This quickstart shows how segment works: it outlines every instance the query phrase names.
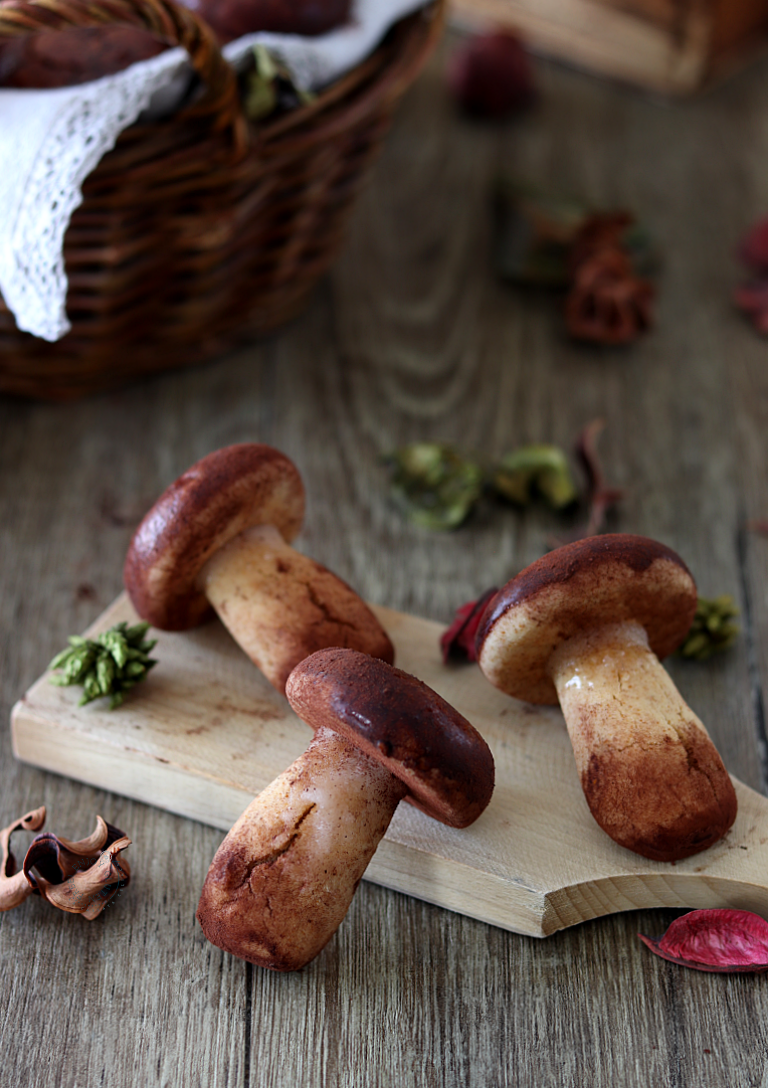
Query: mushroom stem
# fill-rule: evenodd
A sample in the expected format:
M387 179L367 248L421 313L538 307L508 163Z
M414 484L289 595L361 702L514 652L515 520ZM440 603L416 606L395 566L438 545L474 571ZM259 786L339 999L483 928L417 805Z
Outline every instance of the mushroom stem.
M223 841L212 862L201 895L197 916L207 939L219 947L261 966L284 971L298 970L318 954L342 922L364 872L406 790L401 781L330 728L320 728L306 751L250 804Z
M348 585L317 562L293 549L273 525L260 525L244 531L215 553L202 569L198 584L230 633L272 684L282 692L294 666L315 651L328 646L351 646L377 656L384 654L381 633L369 634L372 617L368 607Z
M644 627L631 621L591 629L562 643L551 656L550 669L570 736L585 796L595 820L616 842L648 858L665 861L691 856L717 841L736 816L735 791L719 755L700 720L686 704L650 647Z

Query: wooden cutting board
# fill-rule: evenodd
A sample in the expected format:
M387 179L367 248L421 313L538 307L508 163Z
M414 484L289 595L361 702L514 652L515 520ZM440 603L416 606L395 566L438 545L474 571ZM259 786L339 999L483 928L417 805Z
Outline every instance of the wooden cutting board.
M487 739L496 760L496 788L490 807L472 827L462 831L445 827L402 803L365 876L374 882L510 930L539 937L604 914L637 908L733 906L768 915L768 800L736 780L740 815L725 839L705 853L675 864L651 863L614 844L593 821L582 794L560 710L528 706L494 690L475 665L443 665L439 650L441 625L379 607L376 611L395 644L398 666L420 677L462 712ZM98 703L78 708L80 689L56 687L42 676L12 710L13 751L22 761L227 830L256 794L305 749L312 734L246 658L217 620L188 634L156 633L158 665L118 711L109 712ZM135 623L136 615L123 594L86 633L94 634L123 619Z

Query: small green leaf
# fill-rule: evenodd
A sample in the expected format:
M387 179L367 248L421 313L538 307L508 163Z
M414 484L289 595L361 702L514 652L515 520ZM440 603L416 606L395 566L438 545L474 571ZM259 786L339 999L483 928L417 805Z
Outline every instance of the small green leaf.
M578 495L565 454L556 446L544 444L532 444L513 451L504 456L493 474L493 485L496 491L505 498L520 505L527 505L535 493L540 494L554 509L562 509L575 501Z
M413 523L429 529L442 530L454 529L463 523L482 494L484 483L483 469L474 461L463 457L450 446L438 443L416 443L398 449L386 459L392 472L391 483L393 497L405 514Z

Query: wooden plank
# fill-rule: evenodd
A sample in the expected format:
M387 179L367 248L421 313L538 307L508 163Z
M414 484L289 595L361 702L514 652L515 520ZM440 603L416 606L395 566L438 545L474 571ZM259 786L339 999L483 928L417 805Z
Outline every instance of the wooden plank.
M460 21L507 26L521 33L532 49L602 75L668 95L690 94L752 60L765 50L768 7L764 0L729 1L727 7L706 1L694 4L623 3L616 0L451 0L451 8Z
M369 880L506 929L539 937L601 915L642 907L677 906L735 906L768 912L768 800L739 783L738 821L723 841L704 853L673 865L649 862L617 846L594 824L582 795L561 713L553 708L534 707L506 697L487 683L477 667L444 666L439 651L440 625L380 607L376 611L394 641L399 666L424 680L472 721L488 741L496 762L496 788L489 808L471 828L461 831L447 827L402 804L366 873ZM93 705L78 707L78 690L59 688L42 676L13 708L12 727L15 754L22 760L228 830L251 799L305 750L309 730L253 667L217 620L189 634L158 633L157 669L117 713ZM94 634L121 620L137 621L127 596L121 595L88 632Z

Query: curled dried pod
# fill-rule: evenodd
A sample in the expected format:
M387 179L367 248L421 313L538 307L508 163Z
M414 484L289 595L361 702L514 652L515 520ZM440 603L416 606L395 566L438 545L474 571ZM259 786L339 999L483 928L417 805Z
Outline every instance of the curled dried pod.
M23 871L31 889L51 905L66 912L80 914L89 920L95 919L130 878L130 868L127 861L119 856L131 843L131 839L97 815L95 830L83 840L72 841L48 832L38 835L31 844L24 859Z
M301 662L290 675L285 692L295 712L315 730L306 752L255 799L232 828L213 859L200 898L197 917L208 940L224 950L263 967L287 971L301 968L320 952L341 923L366 868L402 798L449 826L464 828L474 821L488 805L494 786L494 760L485 742L467 720L420 680L377 659L346 649L326 649Z
M674 651L686 636L697 607L695 581L679 556L659 542L628 534L608 534L582 539L547 554L515 577L490 602L478 628L476 648L480 669L494 685L514 697L536 703L561 703L585 797L595 820L617 843L653 860L674 861L702 851L720 839L732 825L738 808L735 791L721 759L702 722L686 704L659 660Z
M20 830L37 831L45 824L46 808L42 806L27 813L22 817L0 831L0 911L5 911L13 908L25 900L33 891L32 885L28 882L23 870L18 868L15 858L10 848L10 841L13 833Z
M166 490L140 524L129 547L124 570L125 586L140 617L159 629L178 631L196 626L214 609L234 638L279 692L294 666L309 654L328 646L348 647L393 662L394 646L370 609L346 583L315 561L290 547L303 522L305 494L298 470L286 456L265 444L245 443L218 449L195 464Z

